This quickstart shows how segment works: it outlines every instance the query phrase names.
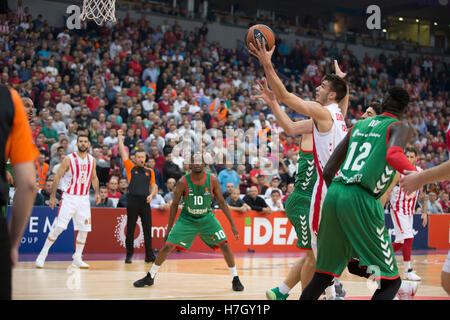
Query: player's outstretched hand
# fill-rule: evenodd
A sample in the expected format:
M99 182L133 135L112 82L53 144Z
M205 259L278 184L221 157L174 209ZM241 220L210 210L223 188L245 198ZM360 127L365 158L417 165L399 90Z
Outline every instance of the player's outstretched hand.
M275 49L275 44L270 51L266 51L266 45L264 37L261 42L257 39L256 40L256 45L250 42L248 48L250 53L256 57L259 61L261 65L270 65L271 63L271 58Z
M231 229L234 235L236 240L240 239L239 238L238 230L237 229L233 224L231 227Z
M49 203L49 205L52 210L56 207L57 201L56 197L54 196L50 196Z
M257 85L259 86L253 86L254 90L255 90L259 93L258 95L254 95L253 98L256 99L260 98L264 100L271 108L277 101L276 97L272 90L268 87L267 79L265 78L264 77L262 82L256 80Z
M415 171L410 171L406 170L405 172L405 176L404 177L400 179L400 186L406 191L408 195L415 191L419 189L422 185L421 179L419 173Z
M334 60L334 64L335 70L336 75L340 77L340 78L344 78L347 74L348 73L345 73L341 70L337 61L338 60Z

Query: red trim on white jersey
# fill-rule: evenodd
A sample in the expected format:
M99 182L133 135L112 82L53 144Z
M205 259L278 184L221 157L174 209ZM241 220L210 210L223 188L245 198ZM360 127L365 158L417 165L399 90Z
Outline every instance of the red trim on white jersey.
M326 188L322 175L323 168L325 166L334 150L337 146L345 137L348 130L343 116L338 104L334 103L324 107L329 111L333 121L332 126L328 132L324 133L318 131L317 127L313 123L313 152L315 165L318 176L318 182L316 180L315 193L313 209L312 228L313 232L317 235L319 225L321 210L323 188ZM321 139L317 141L316 136Z
M418 198L420 190L415 191L408 196L404 189L397 185L394 188L391 193L390 207L396 217L398 213L399 214L407 215L408 216L414 214L415 208ZM418 167L416 167L418 171L423 171ZM402 178L405 175L401 175Z
M73 195L78 195L83 196L88 195L91 183L92 175L94 167L94 158L87 153L85 159L79 158L75 152L68 156L70 160L70 180L69 187L65 190L68 194Z

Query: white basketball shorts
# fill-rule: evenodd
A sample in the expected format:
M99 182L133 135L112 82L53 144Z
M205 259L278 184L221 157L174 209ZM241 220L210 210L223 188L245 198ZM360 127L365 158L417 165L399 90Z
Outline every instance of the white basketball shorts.
M74 229L76 230L90 232L91 230L91 212L89 195L83 196L76 195L72 195L64 193L60 202L58 213L55 224L56 227L60 227L66 230L71 218L73 219Z

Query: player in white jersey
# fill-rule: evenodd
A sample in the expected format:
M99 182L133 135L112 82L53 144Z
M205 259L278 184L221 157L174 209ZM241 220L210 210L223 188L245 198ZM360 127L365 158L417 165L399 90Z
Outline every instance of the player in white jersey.
M277 75L271 61L271 57L275 49L275 45L270 51L266 50L264 38L261 43L257 40L257 46L250 43L249 48L250 53L257 57L265 72L266 77L271 88L279 100L295 111L312 119L313 133L313 150L317 174L318 175L311 202L310 221L312 251L317 257L317 233L320 221L320 213L327 189L322 177L322 170L336 147L346 135L347 128L341 107L344 105L346 110L348 103L348 87L345 80L336 75L329 74L323 78L320 86L316 88L316 101L306 101L292 93L288 92ZM327 299L333 299L337 296L334 291L334 286L330 286L327 290Z
M406 173L407 175L400 180L400 186L406 190L407 194L411 193L420 188L424 185L432 183L441 181L450 180L450 159L448 161L430 169L421 171L420 173L411 171ZM450 249L442 270L441 277L441 282L442 286L446 292L450 295Z
M60 166L55 176L52 191L49 202L50 207L53 209L57 204L56 195L60 180L63 179L65 186L64 186L57 216L50 232L42 249L35 262L36 267L43 268L49 250L57 238L67 227L71 219L73 219L74 229L78 231L76 242L76 250L73 256L73 265L80 268L89 268L89 265L82 261L82 254L86 241L87 236L91 229L91 214L89 197L89 193L91 182L95 192L95 197L97 204L100 203L99 186L99 182L96 172L96 165L95 158L87 152L90 146L88 137L85 135L78 135L77 142L78 151L66 156Z
M422 206L422 214L423 226L425 227L427 223L427 202L421 189L408 194L398 183L403 176L398 171L392 183L381 200L384 205L383 197L390 200L390 208L391 216L394 228L395 240L393 243L393 247L394 251L402 250L404 264L405 270L403 279L405 280L420 281L421 279L411 267L411 261L412 245L414 236L413 221L414 221L413 217L417 202L420 199ZM411 164L416 166L417 162L417 151L412 148L407 148L405 154ZM416 167L418 172L423 171L418 167Z

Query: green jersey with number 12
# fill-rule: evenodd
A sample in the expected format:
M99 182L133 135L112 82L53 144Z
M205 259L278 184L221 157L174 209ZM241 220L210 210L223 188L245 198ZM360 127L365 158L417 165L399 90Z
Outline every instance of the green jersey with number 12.
M366 190L376 198L380 198L391 184L396 172L386 161L387 146L389 130L391 125L400 121L392 115L384 113L384 114L357 122L352 129L348 147L347 155L338 175L333 181L339 181L345 184L357 184Z

